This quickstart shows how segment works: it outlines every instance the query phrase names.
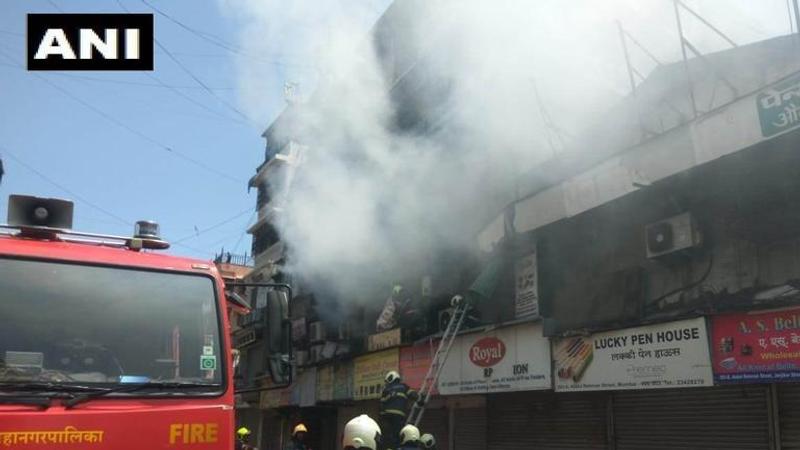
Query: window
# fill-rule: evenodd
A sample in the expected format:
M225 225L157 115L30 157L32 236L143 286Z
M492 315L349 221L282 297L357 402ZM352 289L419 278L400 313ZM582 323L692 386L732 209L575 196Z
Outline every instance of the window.
M0 259L0 382L32 381L94 383L119 383L125 380L210 383L221 384L221 365L224 360L219 335L219 320L214 285L211 279L204 276L29 260Z

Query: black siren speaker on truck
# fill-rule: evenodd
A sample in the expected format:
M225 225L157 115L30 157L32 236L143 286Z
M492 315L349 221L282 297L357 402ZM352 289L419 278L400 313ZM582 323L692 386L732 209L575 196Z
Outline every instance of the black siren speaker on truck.
M9 225L22 228L31 227L36 227L68 230L72 228L74 203L67 200L51 198L41 198L32 196L20 195L10 195L9 197L7 221Z

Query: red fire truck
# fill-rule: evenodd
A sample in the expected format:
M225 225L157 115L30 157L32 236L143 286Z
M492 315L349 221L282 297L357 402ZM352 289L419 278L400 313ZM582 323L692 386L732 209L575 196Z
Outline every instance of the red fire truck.
M155 222L139 221L132 237L98 235L71 231L73 205L69 201L11 195L6 225L0 225L0 449L54 449L77 450L106 449L232 449L234 445L234 384L228 312L232 302L213 263L155 253L170 246L159 237ZM283 302L282 315L288 307L286 295L275 301Z

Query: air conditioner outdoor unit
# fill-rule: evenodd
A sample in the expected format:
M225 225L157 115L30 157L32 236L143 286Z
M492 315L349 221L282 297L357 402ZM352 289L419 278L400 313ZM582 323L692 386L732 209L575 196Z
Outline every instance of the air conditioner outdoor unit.
M309 323L309 339L311 343L325 341L327 336L325 330L324 324L320 321Z
M647 254L647 258L657 258L662 256L685 251L697 247L701 244L702 240L701 234L693 218L689 212L688 212L657 222L649 224L645 226L645 234Z
M454 312L454 308L450 307L439 311L438 316L438 331L443 332L445 331L449 323ZM481 322L480 318L475 309L470 308L463 320L462 326L462 330L471 328L479 325Z

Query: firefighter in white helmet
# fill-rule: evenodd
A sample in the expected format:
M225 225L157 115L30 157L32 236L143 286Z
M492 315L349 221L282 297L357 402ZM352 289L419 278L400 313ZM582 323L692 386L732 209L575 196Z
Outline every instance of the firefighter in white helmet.
M429 433L424 433L420 438L420 443L422 448L426 450L436 450L436 443L435 439L433 435Z
M400 374L396 371L389 371L385 377L385 384L380 401L380 405L379 418L385 442L385 447L389 449L396 449L398 445L399 434L403 426L406 422L410 402L414 402L418 400L418 393L402 382Z
M345 426L343 432L342 446L343 450L379 450L381 443L381 430L377 423L367 415L360 415L350 420Z
M401 430L399 434L400 444L398 450L416 450L421 449L420 440L420 433L419 429L415 426L411 424L406 424Z

